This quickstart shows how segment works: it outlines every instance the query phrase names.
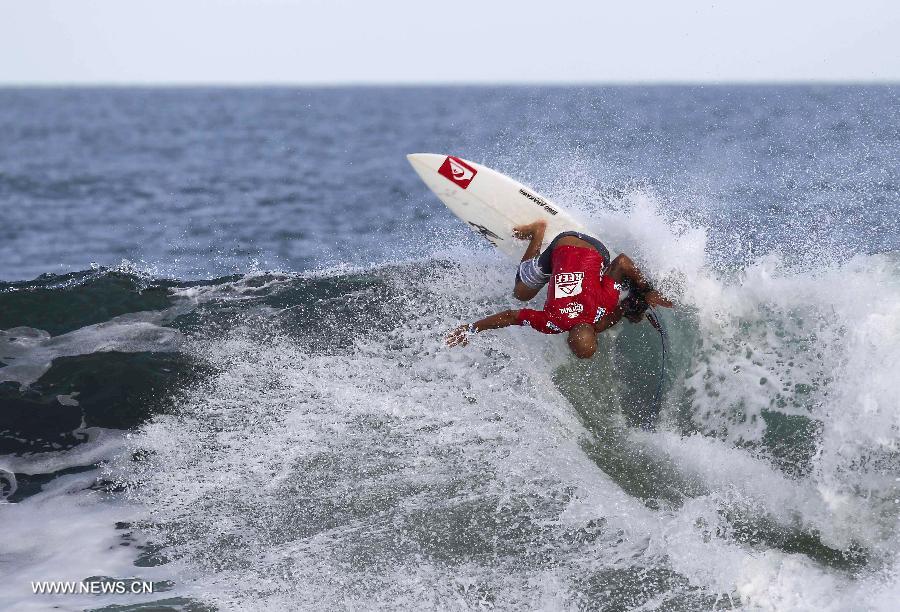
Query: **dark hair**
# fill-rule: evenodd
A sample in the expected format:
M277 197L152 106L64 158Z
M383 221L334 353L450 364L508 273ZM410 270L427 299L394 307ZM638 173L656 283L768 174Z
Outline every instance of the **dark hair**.
M628 296L622 301L623 315L631 320L640 320L649 307L646 297L646 293L638 291L637 289L632 288Z

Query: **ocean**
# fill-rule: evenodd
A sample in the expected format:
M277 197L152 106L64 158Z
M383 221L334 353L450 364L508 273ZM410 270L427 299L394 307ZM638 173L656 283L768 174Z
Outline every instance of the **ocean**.
M852 85L604 86L600 87L0 88L0 603L9 610L321 610L895 610L900 594L900 329L900 87ZM570 210L616 251L629 253L676 304L661 314L671 342L663 373L658 336L649 325L623 322L601 337L596 357L584 362L571 357L563 339L516 328L480 334L466 347L447 348L442 336L460 323L517 305L511 294L515 265L454 217L422 184L404 157L413 151L455 154L505 172ZM153 593L33 594L33 581L151 582ZM658 382L664 381L662 410L652 410Z

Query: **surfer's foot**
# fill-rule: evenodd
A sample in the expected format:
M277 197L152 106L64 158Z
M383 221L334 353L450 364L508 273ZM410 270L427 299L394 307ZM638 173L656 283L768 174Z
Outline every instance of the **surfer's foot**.
M538 230L545 230L547 223L545 220L538 220L531 223L517 226L513 228L513 236L520 239L531 239Z

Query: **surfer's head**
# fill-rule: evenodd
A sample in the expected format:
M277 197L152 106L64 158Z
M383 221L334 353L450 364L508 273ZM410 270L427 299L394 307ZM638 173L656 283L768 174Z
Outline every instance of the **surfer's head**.
M649 307L649 305L644 294L633 291L622 302L623 314L627 319L633 323L640 323Z
M592 325L584 323L575 326L569 331L567 341L569 346L572 351L578 358L585 359L592 357L597 347L596 333Z

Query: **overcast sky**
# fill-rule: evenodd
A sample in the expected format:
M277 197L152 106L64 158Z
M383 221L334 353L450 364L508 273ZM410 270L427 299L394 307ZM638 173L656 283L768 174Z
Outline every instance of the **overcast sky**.
M717 81L900 81L900 0L813 1L769 0L698 1L694 0L595 1L533 0L497 1L437 0L0 0L0 84L105 83L264 83L577 82Z

